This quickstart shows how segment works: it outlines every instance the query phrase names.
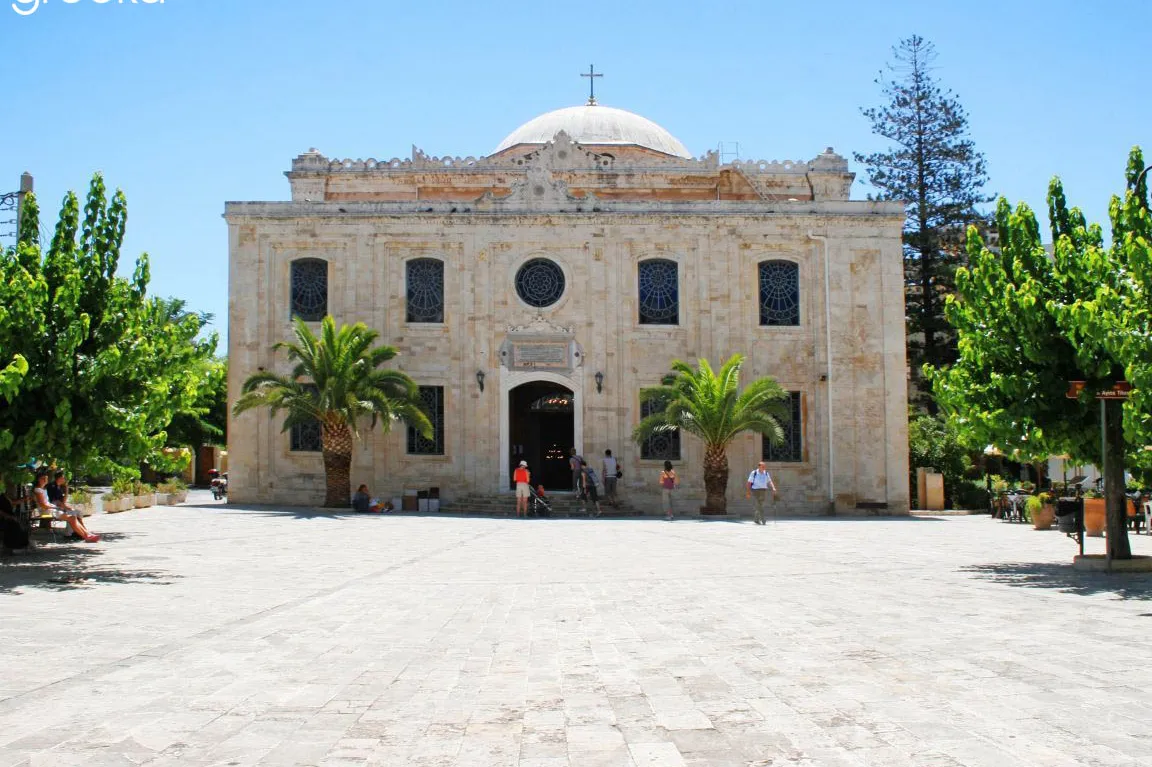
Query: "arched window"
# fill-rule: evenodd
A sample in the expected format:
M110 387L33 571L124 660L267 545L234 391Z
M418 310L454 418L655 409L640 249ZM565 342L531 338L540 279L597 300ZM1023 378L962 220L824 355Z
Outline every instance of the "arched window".
M444 388L440 386L419 386L419 395L425 412L433 426L433 435L431 439L425 438L412 427L408 427L407 452L411 455L444 455L445 451Z
M786 416L780 423L784 433L783 442L778 446L771 445L766 438L762 437L762 459L769 462L803 462L803 454L802 396L800 392L788 392L788 398L783 402L787 412Z
M759 289L760 326L796 326L800 324L799 278L799 267L795 262L780 260L760 262L758 275Z
M679 320L678 263L662 259L652 259L639 262L638 272L639 324L658 324L677 325Z
M321 259L306 258L293 261L291 265L291 315L308 322L321 321L328 312L328 263Z
M308 419L292 426L290 432L290 451L295 452L322 452L322 429L319 419ZM304 384L312 392L316 392L315 384Z
M430 258L419 258L408 261L406 265L407 309L407 323L442 323L444 319L444 270L442 261Z
M321 423L317 420L313 419L306 422L294 424L291 428L290 437L290 451L295 452L322 452Z
M653 435L644 441L641 445L641 459L658 460L681 460L680 433L679 428L672 428ZM641 419L645 418L666 408L668 403L658 400L641 401L640 412Z

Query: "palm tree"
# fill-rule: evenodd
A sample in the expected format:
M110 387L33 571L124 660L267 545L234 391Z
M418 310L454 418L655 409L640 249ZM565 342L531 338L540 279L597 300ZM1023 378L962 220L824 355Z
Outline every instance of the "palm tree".
M386 432L396 420L403 420L426 437L432 437L433 427L422 408L416 383L402 371L378 369L381 364L395 357L398 351L392 346L372 346L379 334L362 323L342 326L338 331L333 317L325 316L318 339L298 317L294 323L295 343L281 342L272 347L275 351L284 350L295 364L289 376L263 371L250 376L243 385L242 394L233 407L234 415L259 406L269 407L273 416L286 411L283 432L297 425L319 422L326 481L326 507L347 507L351 496L350 469L354 437L358 435L358 424L366 417L370 417L373 428L379 420Z
M783 442L782 422L788 415L783 401L788 395L772 377L764 377L751 382L742 392L738 392L740 372L745 357L738 354L728 359L716 374L706 359L700 359L696 368L680 360L672 362L672 371L659 386L642 389L640 396L642 402L664 403L665 409L645 417L634 430L633 439L640 444L655 435L677 429L699 437L705 443L704 476L706 497L705 508L713 513L724 513L726 509L726 487L730 473L726 449L739 434L750 431L762 434L775 446Z

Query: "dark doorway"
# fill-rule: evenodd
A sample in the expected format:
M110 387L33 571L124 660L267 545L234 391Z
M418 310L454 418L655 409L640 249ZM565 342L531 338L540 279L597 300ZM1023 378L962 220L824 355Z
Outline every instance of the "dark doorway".
M513 389L509 394L510 430L510 468L515 469L521 460L527 461L532 475L533 485L543 484L547 490L566 491L572 489L571 474L567 461L567 453L574 443L574 394L565 387L547 382L533 382ZM509 476L509 488L514 486Z

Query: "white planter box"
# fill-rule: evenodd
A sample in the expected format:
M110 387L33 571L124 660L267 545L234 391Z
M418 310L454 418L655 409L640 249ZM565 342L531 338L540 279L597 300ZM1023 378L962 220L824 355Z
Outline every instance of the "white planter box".
M169 494L158 492L154 494L155 500L155 504L160 506L169 505Z
M134 496L134 507L138 509L147 508L155 505L156 497L154 493L144 495Z
M103 499L103 506L105 513L118 513L125 510L123 506L124 501L123 497L118 499Z
M187 491L185 490L178 493L170 494L170 505L176 505L181 504L186 502L187 498Z

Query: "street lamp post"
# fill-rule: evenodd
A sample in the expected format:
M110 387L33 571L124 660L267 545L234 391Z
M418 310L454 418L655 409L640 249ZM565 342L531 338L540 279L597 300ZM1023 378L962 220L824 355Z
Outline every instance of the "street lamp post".
M1133 186L1134 189L1138 188L1141 182L1148 173L1152 168L1152 164L1146 167L1139 173Z

